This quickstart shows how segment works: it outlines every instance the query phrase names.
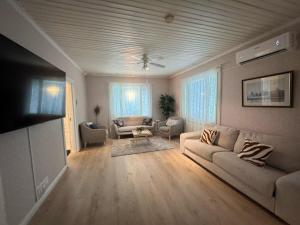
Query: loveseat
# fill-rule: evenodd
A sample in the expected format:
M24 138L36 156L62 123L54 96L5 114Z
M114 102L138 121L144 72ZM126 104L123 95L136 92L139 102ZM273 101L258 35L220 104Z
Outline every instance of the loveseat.
M123 126L119 126L113 122L111 126L111 137L114 138L118 138L118 139L123 135L128 135L132 134L132 130L133 130L140 127L147 129L148 129L152 132L154 132L155 125L155 121L154 123L151 118L147 117L122 117L114 119L123 122ZM149 121L150 118L150 124L143 124L146 118Z
M296 225L300 224L300 141L293 138L281 137L255 132L237 129L229 127L214 125L205 125L202 130L194 132L184 133L180 135L180 148L181 152L225 181L276 215L292 225ZM260 167L252 164L239 158L237 154L242 150L245 138L265 144L271 145L275 148L266 162L266 166ZM204 128L210 128L219 132L214 145L210 145L199 142Z

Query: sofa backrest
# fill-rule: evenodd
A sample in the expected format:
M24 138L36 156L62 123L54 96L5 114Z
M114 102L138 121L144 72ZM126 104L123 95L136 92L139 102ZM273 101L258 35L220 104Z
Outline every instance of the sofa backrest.
M273 152L267 160L267 164L278 169L282 170L286 172L292 172L300 170L300 141L293 138L284 137L264 134L256 132L241 130L238 138L235 144L234 148L234 152L238 153L242 150L245 138L247 138L261 143L270 145L274 147Z
M117 118L124 121L124 125L127 126L133 126L142 125L143 121L143 119L146 117L135 116L133 117L123 117Z
M233 150L237 139L239 134L239 130L235 128L225 126L217 125L212 125L208 124L204 126L204 130L206 128L210 128L218 131L218 134L214 144L229 150Z

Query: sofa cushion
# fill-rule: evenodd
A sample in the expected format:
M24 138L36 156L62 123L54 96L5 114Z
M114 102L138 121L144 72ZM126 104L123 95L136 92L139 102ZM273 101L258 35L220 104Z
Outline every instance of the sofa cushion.
M131 131L140 127L148 129L150 129L153 127L146 125L140 125L136 126L129 126L119 127L118 130L120 132L131 132Z
M217 125L213 128L219 132L215 141L215 145L217 145L230 150L233 150L234 146L239 134L239 130L234 128L223 126L221 126Z
M159 131L165 132L169 132L170 128L171 127L165 126L161 126L160 128L159 126Z
M239 180L246 185L260 193L266 196L272 197L275 190L275 183L278 178L285 175L286 173L280 170L267 166L263 167L259 167L245 161L237 157L237 154L233 152L221 152L213 154L213 163L221 168L232 176Z
M166 123L167 126L172 126L177 124L181 121L174 119L168 119Z
M295 138L282 137L273 135L268 135L260 133L249 131L240 131L240 134L237 140L234 148L234 152L238 153L241 151L245 138L262 143L270 145L274 147L274 149L272 153L266 162L269 165L278 169L283 170L287 172L292 172L300 170L300 140L296 140Z
M186 141L185 139L184 147L195 154L209 161L212 161L212 155L217 152L230 151L228 150L218 146L210 145L200 142L200 140L198 139L187 139Z
M123 117L117 118L123 120L125 124L125 126L133 126L142 125L144 117L134 116L136 117Z

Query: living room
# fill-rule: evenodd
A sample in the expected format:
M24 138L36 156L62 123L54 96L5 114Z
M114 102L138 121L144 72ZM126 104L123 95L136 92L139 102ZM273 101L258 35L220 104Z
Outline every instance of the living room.
M3 0L0 4L1 19L0 28L1 64L4 72L0 78L3 107L0 140L0 225L105 224L270 224L300 224L300 148L299 135L300 127L299 60L300 4L297 0L255 1L220 0L202 1L88 0L42 0ZM13 93L14 88L26 83L21 76L28 76L16 56L15 49L37 60L32 65L44 64L56 71L56 75L50 78L57 86L47 86L46 90L53 96L52 103L37 108L49 107L53 103L65 102L59 113L40 117L33 115L32 120L23 122L14 116L12 104L21 105L23 97ZM9 67L6 59L12 60L15 66ZM61 88L58 83L62 80L67 85ZM34 110L34 100L29 110ZM32 87L31 96L36 95ZM65 95L59 95L61 89Z

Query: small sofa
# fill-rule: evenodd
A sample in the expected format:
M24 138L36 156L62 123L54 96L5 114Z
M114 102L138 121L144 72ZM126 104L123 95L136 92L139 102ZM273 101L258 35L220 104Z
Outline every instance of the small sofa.
M184 122L183 118L179 117L174 116L170 117L165 121L162 121L158 123L158 131L160 135L164 137L168 137L170 141L170 139L175 136L178 136L183 132L184 128Z
M113 123L111 126L111 137L121 139L119 138L123 135L128 135L132 134L132 130L137 129L135 128L142 127L148 129L152 132L154 132L155 124L156 123L152 121L151 125L143 125L143 120L149 117L121 117L116 119L124 121L124 126L120 127Z
M79 125L80 129L80 133L82 142L84 146L84 148L86 148L88 144L96 144L101 143L105 144L106 141L107 131L106 127L103 127L99 126L95 128L93 128L89 126L90 122L83 122Z
M203 129L208 127L219 131L217 138L214 145L208 145L199 141L203 130L194 132L184 133L180 135L180 148L181 152L237 189L276 215L292 225L296 225L300 224L300 142L294 138L289 138L270 135L222 126L214 125L205 125ZM242 149L246 137L264 144L272 145L274 149L267 161L267 165L263 167L256 166L239 158L237 155Z

